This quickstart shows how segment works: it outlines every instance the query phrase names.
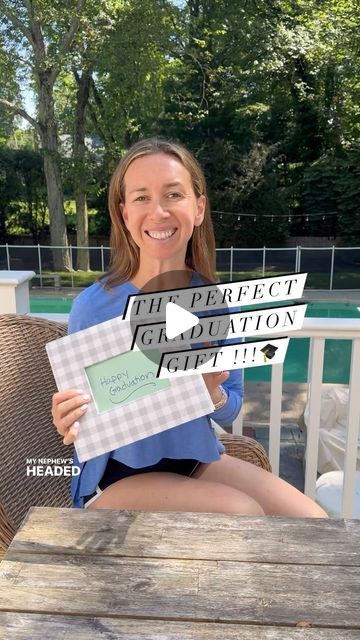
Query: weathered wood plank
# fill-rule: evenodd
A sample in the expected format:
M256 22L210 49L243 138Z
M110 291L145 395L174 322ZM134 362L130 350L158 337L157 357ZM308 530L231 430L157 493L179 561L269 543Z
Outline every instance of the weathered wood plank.
M149 617L175 620L228 622L276 625L294 625L304 619L316 626L332 626L360 629L360 569L356 567L297 565L284 565L222 561L200 561L141 558L120 558L101 556L83 556L27 554L9 551L0 568L0 610L99 616Z
M293 519L277 517L260 518L234 515L216 514L174 513L153 513L110 510L101 510L101 519L98 511L83 511L71 509L32 508L11 546L13 550L45 553L96 554L107 555L206 559L305 564L327 564L360 566L360 520Z
M357 630L306 628L274 627L212 623L197 623L145 620L140 620L104 618L91 618L72 616L53 616L33 614L0 613L0 637L13 640L42 640L47 637L56 640L71 638L78 640L132 640L218 640L222 638L229 640L327 640L359 640L359 634Z

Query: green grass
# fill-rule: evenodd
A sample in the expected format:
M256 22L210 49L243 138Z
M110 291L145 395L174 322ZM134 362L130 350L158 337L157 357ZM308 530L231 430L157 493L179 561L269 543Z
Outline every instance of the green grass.
M76 271L70 272L65 271L65 272L42 272L43 282L43 286L52 286L54 281L46 278L47 275L52 275L56 274L60 276L60 287L87 287L93 283L102 275L102 271ZM38 286L39 281L37 278L36 285Z

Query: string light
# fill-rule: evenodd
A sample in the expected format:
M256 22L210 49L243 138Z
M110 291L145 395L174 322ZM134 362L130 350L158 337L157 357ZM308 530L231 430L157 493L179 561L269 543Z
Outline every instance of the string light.
M272 222L279 222L286 217L289 224L293 219L297 223L302 221L307 222L314 220L315 222L320 220L325 221L333 216L337 216L339 214L336 212L330 212L325 215L320 213L300 214L291 215L287 214L272 214L262 213L261 219L270 218ZM242 217L249 218L253 218L253 222L257 222L257 215L255 214L242 212L240 215L238 212L233 212L213 210L211 213L214 214L218 214L218 219L223 220L223 216L236 216L239 223Z

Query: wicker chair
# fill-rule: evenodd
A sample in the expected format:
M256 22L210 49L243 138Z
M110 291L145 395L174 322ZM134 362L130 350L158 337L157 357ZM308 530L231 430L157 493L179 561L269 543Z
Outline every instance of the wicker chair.
M51 399L56 387L45 349L46 343L66 334L66 325L34 317L9 314L0 316L0 518L0 561L27 512L30 506L70 507L71 503L69 490L70 478L61 476L28 477L26 473L28 459L59 458L68 458L72 456L72 448L63 444L52 423L51 410ZM223 434L221 438L228 454L244 459L271 471L270 464L264 449L256 441L246 437Z

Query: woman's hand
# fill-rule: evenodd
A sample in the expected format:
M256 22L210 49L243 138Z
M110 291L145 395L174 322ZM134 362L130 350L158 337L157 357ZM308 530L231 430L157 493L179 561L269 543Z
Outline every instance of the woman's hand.
M202 374L206 385L212 400L214 404L220 401L222 396L221 392L220 385L227 380L230 374L227 370L222 372L213 372Z
M215 404L221 400L222 393L221 392L220 385L227 380L230 374L228 371L224 371L220 372L213 372L202 374L206 385L212 400L214 404ZM210 347L219 344L217 343L204 342L204 347Z
M58 432L63 438L64 445L68 445L74 442L78 434L79 424L78 420L85 412L92 397L78 390L70 390L62 391L54 393L52 400L52 412L53 422Z

